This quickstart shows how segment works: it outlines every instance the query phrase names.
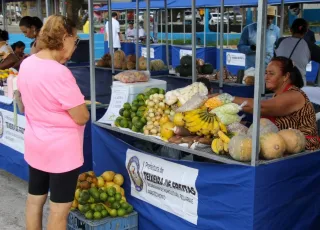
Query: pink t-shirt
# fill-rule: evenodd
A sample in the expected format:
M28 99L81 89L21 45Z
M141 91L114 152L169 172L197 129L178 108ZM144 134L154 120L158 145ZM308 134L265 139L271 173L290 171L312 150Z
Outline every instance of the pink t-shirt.
M33 55L22 62L18 76L18 89L20 90L25 108L26 124L25 135L25 159L30 166L45 172L58 173L67 172L80 167L83 163L83 148L84 126L77 125L72 119L67 110L85 103L84 98L80 91L75 79L69 69L55 61L51 60L40 59L35 55Z

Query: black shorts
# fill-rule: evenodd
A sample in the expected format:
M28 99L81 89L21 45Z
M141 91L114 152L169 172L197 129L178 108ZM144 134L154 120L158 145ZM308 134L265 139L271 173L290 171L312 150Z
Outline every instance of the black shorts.
M74 201L74 196L78 177L80 172L80 168L75 169L71 171L63 173L50 173L39 170L29 166L29 186L28 190L29 194L34 195L43 195L47 194L50 188L50 200L55 203L66 203Z

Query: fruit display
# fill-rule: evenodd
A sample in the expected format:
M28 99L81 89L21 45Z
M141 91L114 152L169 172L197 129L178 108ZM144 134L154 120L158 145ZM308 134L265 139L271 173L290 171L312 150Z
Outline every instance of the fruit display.
M127 71L121 72L117 74L114 78L124 83L129 83L142 82L148 82L150 77L148 72L144 71L129 70Z
M152 60L150 63L150 70L153 71L159 71L167 69L167 68L164 63L161 59L155 59L157 60Z
M135 132L143 133L145 129L144 128L148 123L149 121L149 125L154 124L154 123L158 117L157 123L160 121L160 109L163 115L163 112L166 106L162 107L164 103L160 103L160 98L164 99L164 95L165 91L162 89L156 88L152 88L143 93L141 93L136 96L132 103L125 103L122 108L119 112L120 116L115 120L115 126L123 128L128 128ZM156 95L154 99L152 95ZM151 97L153 100L150 100Z
M114 68L117 69L126 69L126 58L125 54L122 50L118 50L114 52Z
M274 159L282 157L286 150L286 145L284 140L279 134L270 132L271 133L262 134L264 135L260 136L260 145L261 149L260 152L261 156L268 160Z
M124 189L121 187L124 182L123 176L112 171L108 171L104 172L100 177L96 177L93 171L88 171L90 172L83 173L79 175L78 180L77 188L76 188L74 201L73 201L71 210L78 209L87 219L94 220L99 220L108 216L113 217L121 217L131 213L133 210L133 206L126 201Z
M290 154L294 154L299 153L304 151L306 146L306 139L302 132L300 130L292 129L283 129L285 130L280 130L278 133L283 139L286 145L286 153Z
M141 56L138 61L138 66L139 64L138 69L141 70L147 70L147 59L145 57Z
M234 159L238 161L246 162L251 160L252 146L252 139L249 137L245 135L236 135L231 138L229 143L228 145L229 155Z

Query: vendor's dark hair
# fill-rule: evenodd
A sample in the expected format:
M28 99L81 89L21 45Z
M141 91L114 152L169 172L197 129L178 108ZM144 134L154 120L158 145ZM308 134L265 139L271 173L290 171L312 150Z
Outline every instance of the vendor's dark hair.
M0 39L3 41L8 41L9 39L9 33L5 30L1 30L0 28Z
M25 43L21 42L23 41L19 41L14 43L11 45L11 47L14 51L16 48L26 47Z
M204 84L207 88L210 94L210 92L212 87L211 86L210 80L208 78L204 77L201 77L197 79L197 82L200 82Z
M292 60L286 57L284 57L278 56L280 57L275 57L270 61L276 61L280 63L281 64L280 68L282 72L283 75L290 73L290 78L292 85L297 86L295 87L301 88L304 86L304 82L301 73L297 67L293 65L293 64Z
M301 35L305 34L308 30L308 24L306 20L302 18L298 18L294 20L291 27L291 30L293 34L301 34Z
M36 31L40 31L43 25L43 23L40 18L36 17L27 16L23 17L20 21L19 26L24 26L28 28L31 28L33 26L35 27Z
M112 17L118 16L117 12L112 12Z

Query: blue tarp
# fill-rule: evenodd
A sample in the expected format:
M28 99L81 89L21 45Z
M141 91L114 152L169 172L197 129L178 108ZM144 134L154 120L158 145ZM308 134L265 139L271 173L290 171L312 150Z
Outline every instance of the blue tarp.
M110 132L92 124L93 164L94 170L98 176L105 171L110 170L120 173L124 176L124 187L128 201L132 204L139 214L139 229L158 230L162 229L171 230L181 229L186 230L193 230L197 229L206 230L212 229L217 230L271 230L281 229L300 230L304 229L313 230L318 230L320 225L320 152L311 154L288 160L256 167L211 163L203 163L179 160L166 160L200 170L196 183L196 188L198 192L198 224L194 225L172 214L162 210L148 203L131 196L130 191L131 184L126 167L126 150L131 149L139 151L127 143L133 143L134 139L125 135Z

